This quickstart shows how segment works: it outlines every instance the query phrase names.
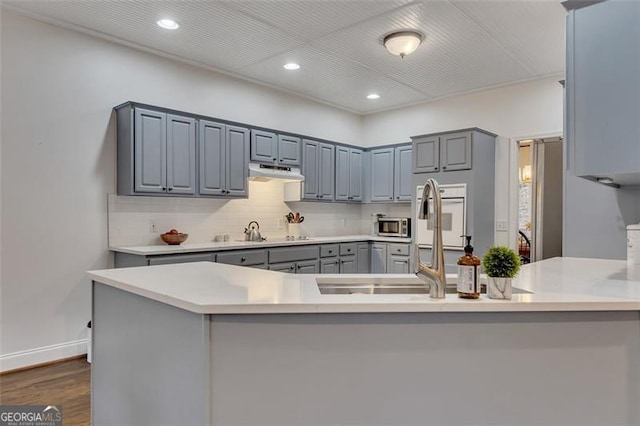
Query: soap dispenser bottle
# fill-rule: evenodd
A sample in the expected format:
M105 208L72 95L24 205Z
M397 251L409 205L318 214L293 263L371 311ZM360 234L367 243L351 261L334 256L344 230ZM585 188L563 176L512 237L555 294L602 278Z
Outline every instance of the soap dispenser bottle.
M479 280L481 260L473 254L473 248L471 245L471 236L463 236L467 239L467 244L464 248L465 254L458 259L457 293L460 298L471 299L478 299L480 295L480 280Z

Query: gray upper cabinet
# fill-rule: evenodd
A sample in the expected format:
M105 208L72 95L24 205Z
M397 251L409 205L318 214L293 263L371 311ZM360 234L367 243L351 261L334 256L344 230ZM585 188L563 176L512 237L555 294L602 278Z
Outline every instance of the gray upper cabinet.
M335 169L335 147L332 145L312 140L305 139L302 143L302 154L303 158L302 165L302 174L306 177L303 184L302 199L332 201L334 197Z
M603 177L610 178L618 185L640 185L640 83L640 1L606 1L570 11L567 19L566 128L565 134L567 141L568 165L575 175L593 179Z
M349 153L349 189L348 200L355 201L362 201L363 197L363 187L362 183L363 171L363 154L362 150L350 148Z
M373 202L410 202L412 198L412 154L413 150L411 145L403 145L399 146L381 148L372 150L370 154L371 167L370 168L370 200Z
M413 173L436 172L439 170L439 151L440 145L438 136L427 136L425 137L419 137L413 141L413 151L415 154L413 157Z
M440 136L441 166L443 171L447 171L466 170L471 169L472 143L472 132L460 132L451 134Z
M260 130L251 130L251 161L266 164L286 166L299 166L301 162L301 138L284 135L278 135L274 133Z
M394 147L377 149L371 151L371 174L370 178L371 186L371 201L375 202L378 201L390 202L394 200Z
M362 150L339 146L336 149L336 160L335 167L336 173L335 182L335 199L339 201L362 201L362 192L363 154Z
M249 129L204 120L199 120L199 154L200 164L199 195L207 195L247 197L247 181L249 150Z
M467 170L472 169L472 149L474 130L466 130L464 131L454 132L445 134L417 136L412 138L413 142L413 173L437 172L441 171L446 172L452 171Z
M251 140L250 155L251 161L267 164L276 164L278 159L277 157L278 153L278 138L275 133L258 130L251 130Z
M301 162L301 138L282 135L278 135L278 163L283 166L300 166Z
M161 111L135 107L129 103L117 108L118 132L117 148L118 164L118 193L124 195L194 195L196 186L196 122L193 118L169 114Z
M399 202L411 202L413 192L412 183L413 178L412 171L412 145L407 145L405 146L400 146L395 148L395 154L394 159L395 163L394 186L394 201Z
M166 120L166 114L159 112L142 109L136 109L134 126L135 130L134 146L135 148L135 192L141 192L162 193L166 191L166 141L167 137Z

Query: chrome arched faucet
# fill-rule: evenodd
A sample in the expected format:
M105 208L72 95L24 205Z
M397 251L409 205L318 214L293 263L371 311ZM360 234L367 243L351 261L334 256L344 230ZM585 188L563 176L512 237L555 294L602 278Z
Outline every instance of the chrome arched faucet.
M431 265L427 265L420 260L419 249L417 243L414 248L415 263L415 272L418 277L430 286L430 297L440 299L446 297L445 289L446 283L446 279L444 263L444 254L442 232L442 204L441 195L438 183L435 179L429 178L424 186L421 204L419 210L418 219L432 219L433 229L433 236ZM429 197L432 193L434 207L432 218L429 210Z

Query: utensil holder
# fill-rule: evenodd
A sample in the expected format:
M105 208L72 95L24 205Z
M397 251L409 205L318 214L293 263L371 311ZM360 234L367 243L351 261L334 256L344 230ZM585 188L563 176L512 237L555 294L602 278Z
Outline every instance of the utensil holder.
M296 239L300 237L300 224L298 223L289 223L288 226L288 235Z

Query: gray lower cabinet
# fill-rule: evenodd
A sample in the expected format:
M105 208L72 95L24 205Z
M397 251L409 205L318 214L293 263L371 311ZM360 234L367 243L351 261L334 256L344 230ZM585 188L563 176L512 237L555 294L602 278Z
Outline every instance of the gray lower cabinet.
M320 273L325 274L336 274L340 273L340 262L338 257L322 258L320 261Z
M335 168L336 172L335 185L335 199L338 201L362 201L363 197L362 177L363 171L363 154L362 150L338 146L336 149L336 159Z
M357 273L357 257L354 253L354 255L340 256L340 274L353 274Z
M268 261L269 265L268 269L277 271L295 273L320 273L320 264L318 260L320 253L319 246L315 245L309 246L297 246L277 248L272 248L268 250Z
M216 256L216 262L219 263L230 264L240 266L265 266L267 259L267 249L254 249L252 250L236 250L218 253Z
M424 135L412 137L413 151L413 172L417 173L467 170L472 168L472 149L474 129L466 130L443 134L429 135Z
M310 200L334 201L335 179L335 147L333 145L312 140L304 139L302 143L302 173L306 178L302 185L302 198Z
M216 254L212 252L181 254L153 255L146 256L144 255L135 255L126 253L116 252L114 254L114 264L115 268L156 265L183 263L207 261L214 262Z
M371 246L371 273L376 274L382 274L387 273L387 243L373 243Z
M410 273L410 267L409 256L405 256L389 255L387 261L387 273L394 274L406 274Z
M117 121L118 193L122 195L194 195L196 187L196 122L194 118L165 113L164 111L135 107L129 103L116 108Z
M371 245L367 242L363 243L357 243L357 273L369 273L371 268L371 256L370 251Z
M568 167L575 175L592 179L606 177L621 185L640 185L640 128L638 124L640 115L640 34L638 30L640 19L640 1L605 1L571 10L567 20L566 126L565 133L567 140Z
M199 167L199 194L205 196L213 195L217 196L248 197L247 183L249 150L249 129L205 120L199 120Z
M285 166L300 166L301 162L301 140L297 137L285 135L279 135L275 133L261 130L251 130L251 161L265 164L269 164Z

